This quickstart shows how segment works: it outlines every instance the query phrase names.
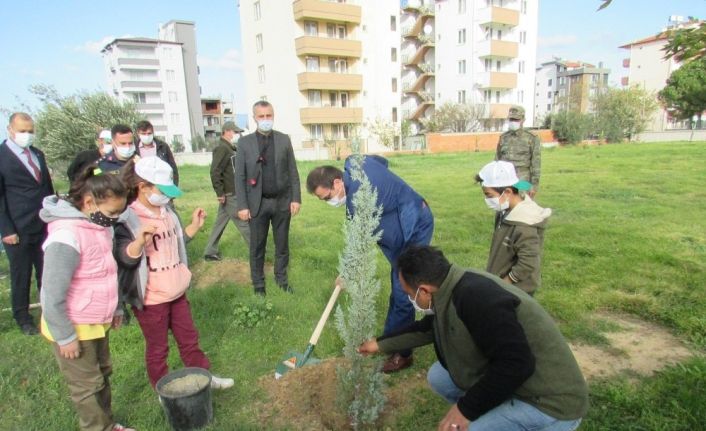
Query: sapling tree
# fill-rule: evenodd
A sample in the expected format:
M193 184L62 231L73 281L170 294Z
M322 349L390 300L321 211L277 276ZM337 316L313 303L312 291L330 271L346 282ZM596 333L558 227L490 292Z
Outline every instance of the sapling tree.
M339 273L343 279L347 294L347 301L336 309L336 326L345 344L343 351L346 358L348 367L339 367L338 372L338 402L347 407L351 424L355 430L374 425L386 401L383 392L383 379L379 360L361 356L356 350L361 343L373 336L377 321L375 303L381 285L376 276L376 244L382 233L376 231L379 225L382 208L376 205L377 193L362 169L362 156L354 155L351 160L352 169L351 174L353 181L360 182L360 187L351 199L355 214L347 218L344 225L345 245L342 253L339 258Z

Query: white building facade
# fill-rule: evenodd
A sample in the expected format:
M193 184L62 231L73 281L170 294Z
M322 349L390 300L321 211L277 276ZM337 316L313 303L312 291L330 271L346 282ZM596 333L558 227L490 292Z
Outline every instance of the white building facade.
M403 99L403 109L413 123L413 130L420 128L424 118L428 118L438 106L446 102L472 104L485 106L482 127L486 130L500 130L504 128L509 107L516 104L525 107L527 126L532 125L534 117L534 97L538 10L538 0L408 0L402 9L403 42L402 47L404 61L403 84L406 89Z
M275 112L275 129L289 134L299 158L326 158L326 147L356 140L364 151L380 151L385 149L368 127L375 122L388 124L398 136L401 119L400 104L399 5L392 1L363 0L334 2L322 0L240 0L240 10L247 106L263 98L273 104ZM251 117L247 128L256 130Z

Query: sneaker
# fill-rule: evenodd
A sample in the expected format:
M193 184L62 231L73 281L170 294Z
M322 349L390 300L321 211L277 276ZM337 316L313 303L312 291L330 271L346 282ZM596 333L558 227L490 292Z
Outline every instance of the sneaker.
M210 255L206 255L204 256L204 260L209 261L221 261L222 259L223 258L219 255L221 254L214 254Z
M113 425L112 431L137 431L133 428L126 427L124 426L116 423L116 424Z
M233 386L235 381L231 378L225 378L212 375L211 386L212 389L227 389Z

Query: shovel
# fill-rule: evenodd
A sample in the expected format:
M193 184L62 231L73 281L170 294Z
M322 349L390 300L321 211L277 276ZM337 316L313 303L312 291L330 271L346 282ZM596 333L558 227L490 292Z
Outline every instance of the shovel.
M277 364L275 371L275 378L278 379L290 370L303 367L304 365L317 363L320 360L310 357L316 345L327 320L342 289L341 283L337 282L334 290L318 323L315 328L304 353L293 351L288 351Z

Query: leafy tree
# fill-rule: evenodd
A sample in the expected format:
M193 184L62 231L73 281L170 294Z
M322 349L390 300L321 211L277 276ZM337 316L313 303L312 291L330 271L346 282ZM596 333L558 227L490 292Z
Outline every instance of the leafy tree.
M425 129L430 132L451 132L456 133L471 132L480 130L482 125L482 121L486 116L486 106L482 104L475 104L446 102L436 108L434 113L427 119L421 121Z
M622 89L608 89L604 92L597 94L592 100L595 112L596 133L610 142L620 142L626 138L630 139L645 130L658 106L656 96L638 85Z
M552 130L559 141L564 143L573 144L580 143L582 140L587 138L591 127L592 119L590 114L586 114L571 110L564 110L551 115L550 120Z
M386 147L394 149L394 145L396 141L395 137L399 137L399 130L390 122L377 117L374 122L368 124L367 127L370 133L375 136L380 144Z
M356 429L373 426L384 406L385 400L383 392L384 383L379 360L371 357L363 357L356 350L359 345L373 336L377 321L375 303L381 286L376 276L376 246L380 233L376 233L382 212L382 207L376 206L377 192L368 179L361 166L361 157L357 155L352 157L352 179L362 184L352 198L352 204L355 209L353 217L347 218L344 224L345 245L339 260L339 273L344 281L348 302L336 309L336 325L339 333L345 344L343 351L348 363L337 370L338 378L338 402L347 407L352 426Z
M201 151L206 150L208 146L206 141L204 137L202 136L193 136L190 142L192 149L193 152L197 152Z
M672 73L667 81L667 85L660 91L658 95L665 108L671 111L672 115L679 120L690 119L695 115L699 115L706 110L706 56L697 60L693 60L688 62Z
M185 146L184 145L180 140L175 137L172 139L171 146L174 153L180 153L184 151L185 150Z
M82 92L69 96L62 96L51 86L38 85L30 87L30 92L39 98L43 105L35 115L35 123L37 144L45 153L49 162L55 164L62 164L72 160L78 152L95 147L96 132L120 123L133 126L143 118L137 111L133 103L119 101L105 93L99 92L94 93Z
M702 22L699 26L691 28L680 29L673 32L663 50L665 51L665 58L670 58L674 57L677 61L684 62L691 60L698 60L706 57L706 22Z

